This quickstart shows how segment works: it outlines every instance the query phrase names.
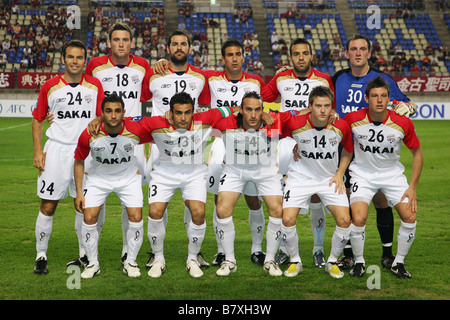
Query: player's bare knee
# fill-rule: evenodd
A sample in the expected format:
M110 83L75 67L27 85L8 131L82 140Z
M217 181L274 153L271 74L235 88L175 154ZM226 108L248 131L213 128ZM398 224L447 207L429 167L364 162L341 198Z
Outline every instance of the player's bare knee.
M56 210L58 203L58 201L56 200L46 200L42 199L41 201L40 208L40 212L45 215L48 216L53 216Z

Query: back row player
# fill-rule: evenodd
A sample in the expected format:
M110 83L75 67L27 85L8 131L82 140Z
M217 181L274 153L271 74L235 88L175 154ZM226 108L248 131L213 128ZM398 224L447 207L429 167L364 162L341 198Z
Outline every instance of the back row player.
M225 42L222 47L222 58L225 68L224 72L199 70L187 63L187 56L191 49L189 36L184 31L176 30L169 39L169 51L173 43L172 39L176 36L176 40L186 44L170 54L170 64L164 60L154 66L155 72L149 73L147 77L151 94L158 89L162 97L169 97L178 92L189 92L196 103L196 109L198 104L209 105L213 108L224 106L238 106L245 92L254 91L260 93L265 84L260 77L243 72L244 52L242 44L236 40L230 40ZM249 185L244 192L249 209L249 223L252 235L251 260L256 263L262 265L265 257L261 247L265 224L264 213L254 185ZM208 191L215 194L217 199L217 189L224 156L224 147L221 139L216 137L212 145L209 164L208 185ZM197 78L189 79L182 71L189 70L188 75L203 79L208 83L200 95L193 92L192 88L202 88L203 84L198 82L194 87L194 81L199 82ZM219 240L216 234L218 251L212 265L219 265L225 257ZM184 51L184 66L177 69L177 57L173 53L180 55ZM217 216L216 209L214 209L213 220L214 229L216 228ZM190 214L185 210L185 225L189 224ZM150 97L154 100L155 94L148 96L143 96L144 101ZM160 107L160 113L167 111L166 107ZM170 83L169 78L174 78L175 83ZM154 158L154 148L152 148L152 158ZM181 71L179 74L173 74L174 71ZM164 81L164 86L160 83Z
M398 102L394 107L396 113L408 117L412 115L416 112L416 105L406 96L402 93L394 79L389 75L374 68L369 65L369 59L371 55L371 43L369 39L362 35L358 34L349 39L346 46L346 56L349 61L350 68L339 71L332 78L336 91L336 110L339 116L343 118L350 112L369 107L364 98L366 87L369 81L380 75L389 85L391 101L397 100ZM377 225L381 240L383 249L381 262L384 267L390 269L395 258L392 253L394 222L392 209L389 205L383 193L379 192L374 197L373 202L377 212ZM348 244L338 265L343 269L351 268L354 264L353 255L350 244ZM348 192L350 189L350 178L347 170L346 177L346 185Z

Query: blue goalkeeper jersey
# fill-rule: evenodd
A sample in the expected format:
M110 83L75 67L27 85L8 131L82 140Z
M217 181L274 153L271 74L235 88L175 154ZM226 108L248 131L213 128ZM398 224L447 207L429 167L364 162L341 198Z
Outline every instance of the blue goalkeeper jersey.
M362 108L367 108L368 106L365 100L365 90L368 83L370 81L378 76L382 76L385 81L390 85L390 97L391 101L396 100L406 102L410 101L410 99L400 91L396 82L391 76L377 69L371 67L366 75L361 77L356 77L352 75L350 68L344 69L336 73L332 78L336 94L335 98L336 102L336 110L340 117L344 118L349 112L356 111Z

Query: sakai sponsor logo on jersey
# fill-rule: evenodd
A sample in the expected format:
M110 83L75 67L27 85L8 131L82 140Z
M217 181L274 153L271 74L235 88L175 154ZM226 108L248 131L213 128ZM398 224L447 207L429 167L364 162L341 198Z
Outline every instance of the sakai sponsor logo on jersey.
M285 100L285 107L288 108L293 108L306 109L308 106L306 101L304 100L298 101L300 100Z
M359 143L359 147L363 152L367 152L376 154L393 153L394 153L394 149L393 147L387 148L389 147L373 146L368 146L370 145L364 146L363 144Z
M126 163L131 161L131 156L127 156L129 157L115 158L107 158L95 157L95 160L100 163L103 164L113 164L111 165L117 164Z
M76 110L72 110L70 111L58 111L57 114L57 118L60 119L72 119L87 118L91 118L91 111L84 111Z
M217 107L235 107L239 106L238 101L233 101L221 100L217 100Z
M121 98L124 99L138 99L139 96L137 91L124 91L120 90L120 91L105 91L105 96L109 96L110 95L114 92Z
M343 114L349 113L355 111L357 111L361 108L357 106L352 106L346 105L348 106L342 105L341 104L341 109Z
M303 157L311 159L334 159L336 152L311 152L303 150L302 149L300 153L302 156Z

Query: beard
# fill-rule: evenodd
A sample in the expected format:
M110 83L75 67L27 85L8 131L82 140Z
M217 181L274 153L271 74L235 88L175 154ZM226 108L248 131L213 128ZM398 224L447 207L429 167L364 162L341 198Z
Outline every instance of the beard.
M181 58L177 58L175 54L178 52L176 52L170 56L170 59L173 64L179 66L186 64L188 60L188 54L186 54L182 57Z

